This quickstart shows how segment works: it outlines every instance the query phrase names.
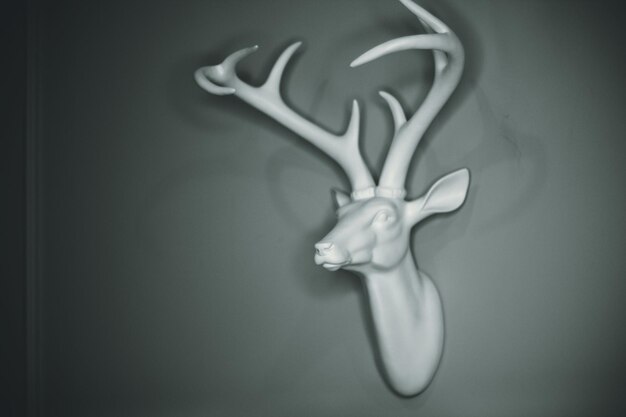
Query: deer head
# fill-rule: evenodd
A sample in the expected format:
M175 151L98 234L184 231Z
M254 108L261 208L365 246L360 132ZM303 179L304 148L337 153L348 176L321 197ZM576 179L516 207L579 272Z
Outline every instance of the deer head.
M375 196L354 200L340 190L334 192L337 209L338 224L321 241L315 244L315 262L332 271L342 268L364 274L376 270L388 270L396 267L409 251L409 234L412 227L425 218L433 214L453 211L463 203L469 183L469 174L467 169L461 169L445 176L436 182L425 195L417 199L409 201L390 195L386 195L377 187Z
M427 33L395 39L381 44L366 52L352 62L351 66L356 67L391 53L413 49L433 51L435 70L433 85L419 109L408 118L399 101L388 92L379 92L389 107L395 128L394 136L377 185L359 152L359 106L357 100L353 101L351 117L345 132L340 135L333 134L298 114L286 105L280 94L280 83L285 67L301 43L295 43L286 48L276 62L265 83L258 87L249 85L238 78L235 69L238 62L256 50L256 46L240 50L227 57L221 64L198 69L195 74L196 82L207 92L218 95L234 95L282 124L324 152L343 169L351 185L351 193L334 191L338 221L335 227L315 245L315 262L328 270L334 271L342 268L368 276L397 270L410 257L410 232L412 227L430 215L456 210L464 202L469 184L469 170L461 169L444 176L434 183L422 197L412 200L406 200L405 182L411 159L425 131L457 86L462 72L464 57L463 48L455 34L443 23L421 7L408 0L399 0L423 23ZM420 338L419 332L432 327L425 326L411 309L387 313L397 307L372 305L383 356L392 384L397 391L407 395L419 392L430 380L441 354L442 332L436 331L429 336L435 341L425 349L429 365L424 365L422 359L411 354L411 347L400 334L414 334L416 340ZM403 282L420 277L404 268L401 274L388 274L388 282ZM421 374L418 370L407 376L403 370L408 362L429 370ZM397 303L398 290L382 290L379 298L384 300L386 294L390 294L389 304ZM408 314L404 328L393 330L398 326L392 318ZM430 317L441 322L437 317L438 294L434 291L437 302ZM372 286L371 291L379 291L378 287ZM412 379L413 373L423 375ZM393 356L401 358L399 364Z

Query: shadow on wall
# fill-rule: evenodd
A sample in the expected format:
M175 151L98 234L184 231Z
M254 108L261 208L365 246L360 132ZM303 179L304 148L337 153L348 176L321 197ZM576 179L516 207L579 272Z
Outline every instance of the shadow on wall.
M514 219L524 214L542 193L547 172L547 164L545 151L540 138L525 133L517 129L508 114L501 114L491 106L489 100L480 87L476 86L473 93L481 116L484 134L479 144L464 157L463 165L470 168L471 182L467 199L459 213L454 212L431 217L425 220L421 226L437 222L437 238L429 241L434 253L438 253L466 233L472 220L472 232L475 237L513 223ZM487 217L473 214L478 200L488 205L481 196L492 194L485 189L486 178L493 174L493 168L506 165L515 177L513 181L518 187L510 188L510 193L500 194L501 199L491 203L494 207L493 214ZM436 156L432 151L428 156L430 165L436 167L435 172L444 172L446 168L439 163Z

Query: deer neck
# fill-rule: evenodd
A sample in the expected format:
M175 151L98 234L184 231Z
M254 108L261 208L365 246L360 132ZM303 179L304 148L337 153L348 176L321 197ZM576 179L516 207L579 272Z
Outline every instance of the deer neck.
M410 249L400 262L393 269L369 271L364 276L364 281L370 301L373 316L377 329L377 333L384 332L387 327L399 321L406 321L408 316L414 317L424 308L423 304L424 298L428 296L425 292L425 276L419 272Z
M421 292L421 288L420 275L411 252L409 249L406 254L398 264L394 268L383 270L371 270L364 273L365 281L368 290L381 291L387 291L395 288L406 292L417 293Z
M442 354L444 333L442 308L438 291L428 276L418 271L410 249L397 267L390 270L371 272L364 275L377 342L389 384L401 395L414 395L424 389L430 382L438 366Z

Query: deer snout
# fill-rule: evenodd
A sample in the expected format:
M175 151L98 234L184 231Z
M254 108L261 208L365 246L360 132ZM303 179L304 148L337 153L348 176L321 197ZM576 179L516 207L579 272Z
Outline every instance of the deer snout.
M331 242L320 242L315 244L315 251L316 255L323 256L329 252L333 249L334 249L334 244Z
M316 264L321 265L327 269L334 271L347 264L350 262L350 257L347 251L342 249L338 246L331 242L319 242L315 244L315 260Z

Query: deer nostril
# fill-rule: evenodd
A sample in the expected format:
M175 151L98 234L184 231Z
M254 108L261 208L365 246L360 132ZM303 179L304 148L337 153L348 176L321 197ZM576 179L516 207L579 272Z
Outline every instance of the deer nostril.
M334 247L334 244L330 242L320 242L313 245L315 246L316 254L321 256L322 255L323 255Z

